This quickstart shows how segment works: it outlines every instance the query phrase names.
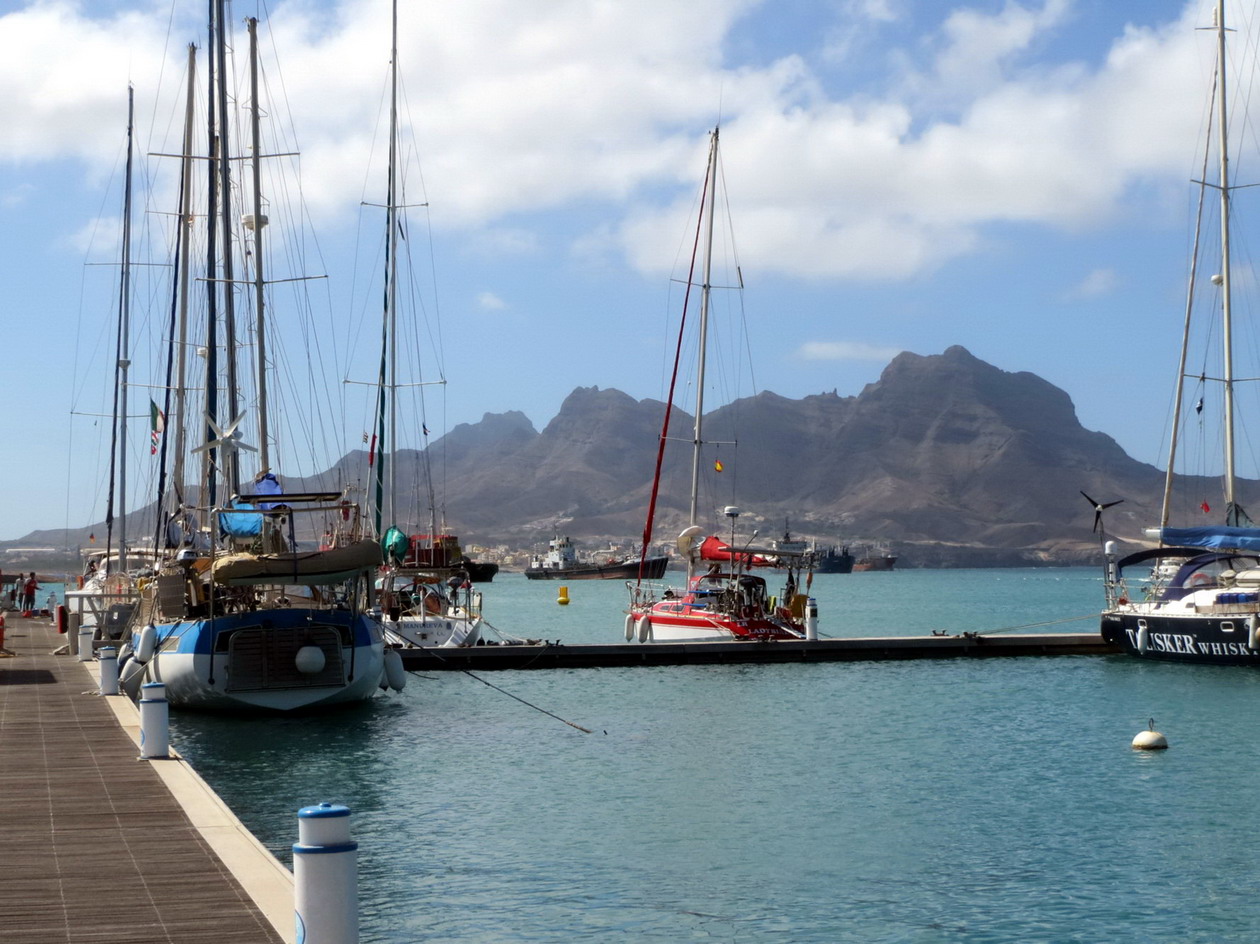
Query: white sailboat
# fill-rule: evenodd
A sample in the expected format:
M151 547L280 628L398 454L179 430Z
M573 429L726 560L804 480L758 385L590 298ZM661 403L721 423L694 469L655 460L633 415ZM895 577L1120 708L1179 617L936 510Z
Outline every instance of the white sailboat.
M1235 362L1239 324L1236 318L1231 252L1232 207L1239 185L1231 180L1229 77L1250 71L1239 66L1227 68L1226 2L1218 0L1215 10L1216 63L1213 96L1216 124L1203 153L1204 175L1200 183L1200 223L1192 264L1176 395L1174 426L1159 527L1147 531L1159 545L1118 559L1114 542L1104 540L1106 605L1100 627L1105 639L1138 657L1193 664L1260 666L1260 530L1243 509L1236 467L1236 406L1243 388L1256 388L1255 376L1240 372ZM1202 429L1209 418L1219 421L1223 468L1221 496L1206 495L1208 478L1180 488L1176 474L1181 426L1189 422ZM1210 235L1202 217L1215 203L1219 208L1219 266L1207 279L1198 279L1200 238ZM1195 517L1223 511L1224 525L1169 526L1178 502L1189 504ZM1200 361L1190 361L1193 329L1210 320L1211 344ZM1197 296L1201 285L1214 297L1210 319L1197 318ZM1100 503L1086 496L1095 509L1094 530L1100 530L1105 509L1116 502ZM1252 41L1231 46L1254 58L1257 46ZM1207 171L1214 145L1216 178L1209 184ZM1189 384L1199 387L1186 396Z
M385 269L381 366L378 380L374 461L371 469L372 489L371 502L375 531L379 535L384 562L377 580L381 616L387 640L396 646L419 647L476 645L482 631L481 598L457 560L449 560L448 545L438 526L436 504L427 449L421 452L429 521L426 534L412 534L400 525L415 503L403 498L398 470L400 394L404 387L423 388L427 382L404 383L399 375L399 236L407 206L399 168L399 98L398 9L396 0L391 5L391 42L388 159L385 210Z
M700 300L695 411L692 435L692 463L688 526L678 535L677 548L688 564L685 587L663 587L647 582L642 572L637 580L629 581L630 603L625 616L626 641L638 638L640 642L675 642L796 639L817 637L817 604L808 597L810 556L806 548L763 547L740 541L736 532L740 510L732 505L723 509L731 528L729 541L705 534L699 515L699 481L706 443L703 437L705 380L712 272L714 213L719 163L719 130L712 132L699 222L705 232ZM650 547L665 445L667 440L675 384L671 382L642 546ZM755 565L768 563L772 556L783 566L784 586L780 596L771 597L765 578L752 572ZM686 306L679 336L685 328ZM675 382L679 365L674 366Z
M382 630L370 611L371 575L381 559L378 543L366 536L358 508L347 491L288 492L271 468L273 437L268 424L268 314L263 302L266 217L260 187L257 21L248 19L252 89L253 206L247 214L232 206L229 171L223 4L212 4L212 80L208 83L217 151L209 158L212 205L206 214L209 270L220 274L207 280L204 393L204 442L187 451L203 460L199 499L184 497L168 515L169 554L143 592L134 631L120 668L128 691L149 680L165 682L167 699L176 707L240 711L290 711L361 701L375 695L386 676ZM236 404L243 378L237 375L231 244L237 217L252 236L250 251L256 307L256 371L254 375L258 447L244 442L247 413ZM191 193L194 49L190 48L188 105L183 156L185 196ZM259 471L243 486L239 471L242 452L258 455ZM182 494L182 453L172 480ZM186 203L180 210L186 226L195 216ZM222 421L221 387L231 421ZM307 537L325 535L317 548Z

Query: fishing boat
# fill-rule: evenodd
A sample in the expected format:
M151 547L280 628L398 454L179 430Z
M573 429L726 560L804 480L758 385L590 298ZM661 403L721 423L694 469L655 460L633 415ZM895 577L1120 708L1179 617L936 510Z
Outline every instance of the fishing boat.
M625 638L643 643L817 638L818 606L807 594L813 575L807 549L755 545L752 539L740 540L737 531L740 508L726 505L723 512L730 523L730 539L707 535L700 523L698 488L707 445L703 435L705 382L712 280L714 214L719 173L719 128L711 136L696 233L697 246L704 232L697 342L696 374L688 522L675 543L687 565L686 584L679 588L656 585L641 574L627 585L631 596L624 620ZM651 542L664 458L687 321L687 305L684 301L674 364L659 441L655 470L642 543L642 561ZM771 596L765 577L751 573L751 567L767 564L772 556L782 563L783 587L780 595ZM695 282L694 266L687 279L687 299ZM715 473L723 469L721 460L714 459Z
M661 579L670 561L666 554L648 557L638 554L625 554L613 548L593 559L585 560L580 559L570 537L558 535L549 540L546 555L532 557L530 565L524 572L527 579L537 580L636 579L641 571L644 579Z
M1145 532L1158 545L1120 557L1102 525L1104 510L1117 502L1100 503L1085 495L1095 509L1094 526L1104 545L1106 606L1100 621L1103 637L1133 656L1181 663L1260 666L1260 531L1241 505L1235 453L1236 408L1244 390L1254 391L1255 379L1237 372L1234 354L1241 325L1235 320L1230 244L1234 183L1230 177L1228 76L1252 74L1255 64L1227 63L1226 3L1218 0L1213 28L1216 49L1213 100L1215 126L1203 151L1203 175L1199 182L1199 209L1174 406L1175 419L1159 525ZM1178 474L1180 434L1187 423L1201 431L1218 422L1224 472L1219 480L1200 477L1181 485ZM1219 232L1219 260L1210 276L1200 280L1201 255L1215 259L1216 253L1200 249L1200 243ZM1212 343L1201 361L1192 358L1198 331L1211 331ZM1219 525L1201 523L1215 505L1225 521ZM1255 56L1254 39L1230 47ZM1209 481L1223 485L1220 497L1206 495ZM1208 184L1208 167L1215 164L1217 178ZM1212 301L1199 305L1200 290L1208 293ZM1220 220L1208 222L1206 217L1218 207ZM1198 317L1201 306L1209 309L1208 317ZM1174 516L1187 526L1171 526Z
M252 188L233 184L228 134L236 125L229 115L223 4L211 4L209 112L215 119L216 153L207 158L209 209L199 214L192 208L195 47L188 48L189 87L183 137L179 261L172 313L173 371L166 388L177 393L173 419L178 445L172 451L171 490L158 493L167 546L153 576L144 583L128 643L119 654L123 688L133 695L145 681L164 682L167 699L173 707L238 712L288 712L362 701L373 696L389 678L402 687L401 664L387 670L381 625L370 611L371 578L382 559L379 544L369 536L350 489L289 490L271 464L282 454L269 417L268 372L277 368L266 347L272 328L264 275L266 217L261 189L257 20L248 18L251 89L235 100L251 102ZM233 245L244 250L254 305L252 413L237 404L250 379L237 365ZM204 220L206 232L206 315L199 328L189 324L187 305L191 276L187 249L193 220ZM184 493L184 462L197 458L202 472L195 494ZM198 386L205 396L199 416L186 415L183 393ZM200 349L203 374L194 382L185 372L185 356ZM242 477L242 456L257 454L258 472ZM202 432L200 444L185 450L191 431ZM245 443L246 422L257 437L257 446ZM232 197L253 198L245 213Z

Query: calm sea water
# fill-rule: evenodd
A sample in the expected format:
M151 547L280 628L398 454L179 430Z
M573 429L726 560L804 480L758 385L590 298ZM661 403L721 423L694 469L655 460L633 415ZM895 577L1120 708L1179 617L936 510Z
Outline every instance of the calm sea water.
M289 863L298 808L325 800L349 805L360 850L361 922L364 942L904 942L1251 942L1260 923L1260 900L1251 871L1260 860L1260 835L1248 825L1260 778L1260 752L1250 715L1260 696L1260 675L1239 669L1150 665L1118 655L1012 659L649 668L484 673L480 678L593 732L587 735L460 672L410 678L406 691L336 714L262 721L182 715L173 718L173 742L269 848ZM924 634L934 629L982 631L1082 617L1037 631L1083 631L1095 628L1102 595L1098 571L1072 570L911 571L818 577L814 585L827 635ZM503 630L571 642L621 641L624 587L616 581L569 584L570 606L556 606L556 585L504 574L485 588L488 617ZM1167 752L1135 753L1128 745L1152 715L1172 746Z

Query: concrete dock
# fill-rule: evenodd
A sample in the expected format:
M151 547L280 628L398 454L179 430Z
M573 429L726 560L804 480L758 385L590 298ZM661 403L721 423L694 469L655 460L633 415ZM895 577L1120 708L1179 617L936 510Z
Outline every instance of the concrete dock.
M1096 633L1017 633L906 637L880 637L752 642L723 641L692 643L672 643L573 645L551 642L540 645L486 645L464 648L400 648L404 668L417 671L539 669L755 663L779 663L1106 654L1120 651Z
M71 656L50 654L65 641L46 619L20 619L9 613L0 665L0 861L5 866L0 887L0 944L200 944L279 944L295 938L292 877L181 759L138 760L138 713L124 696L101 697L94 672Z

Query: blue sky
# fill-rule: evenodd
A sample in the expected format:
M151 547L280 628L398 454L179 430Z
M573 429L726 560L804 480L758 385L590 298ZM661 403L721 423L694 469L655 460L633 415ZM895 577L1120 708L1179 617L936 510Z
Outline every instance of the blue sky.
M743 301L758 387L794 398L824 391L855 395L901 350L933 355L956 343L1005 370L1034 372L1070 393L1084 426L1112 435L1133 457L1158 464L1182 314L1191 191L1212 63L1210 3L1198 1L971 0L713 0L404 2L401 51L413 196L431 230L410 243L433 276L425 335L438 338L446 396L426 421L434 432L516 408L542 429L574 386L616 387L636 397L661 397L665 323L710 129L721 118L726 192L746 290ZM128 82L137 90L138 227L160 234L171 197L170 160L145 154L176 151L185 45L204 43L201 2L0 2L0 215L5 413L0 538L101 519L104 509L102 422L82 415L107 408ZM272 114L285 119L300 157L309 247L304 261L328 276L315 291L340 333L319 362L329 386L372 375L374 337L362 234L377 225L361 203L379 201L380 107L388 60L387 4L378 0L236 1L232 19L261 18ZM164 300L137 287L138 373L152 371ZM321 447L331 454L359 445L362 407L338 399ZM151 489L147 421L136 420L130 451L135 504ZM134 376L133 415L147 408L149 378Z

